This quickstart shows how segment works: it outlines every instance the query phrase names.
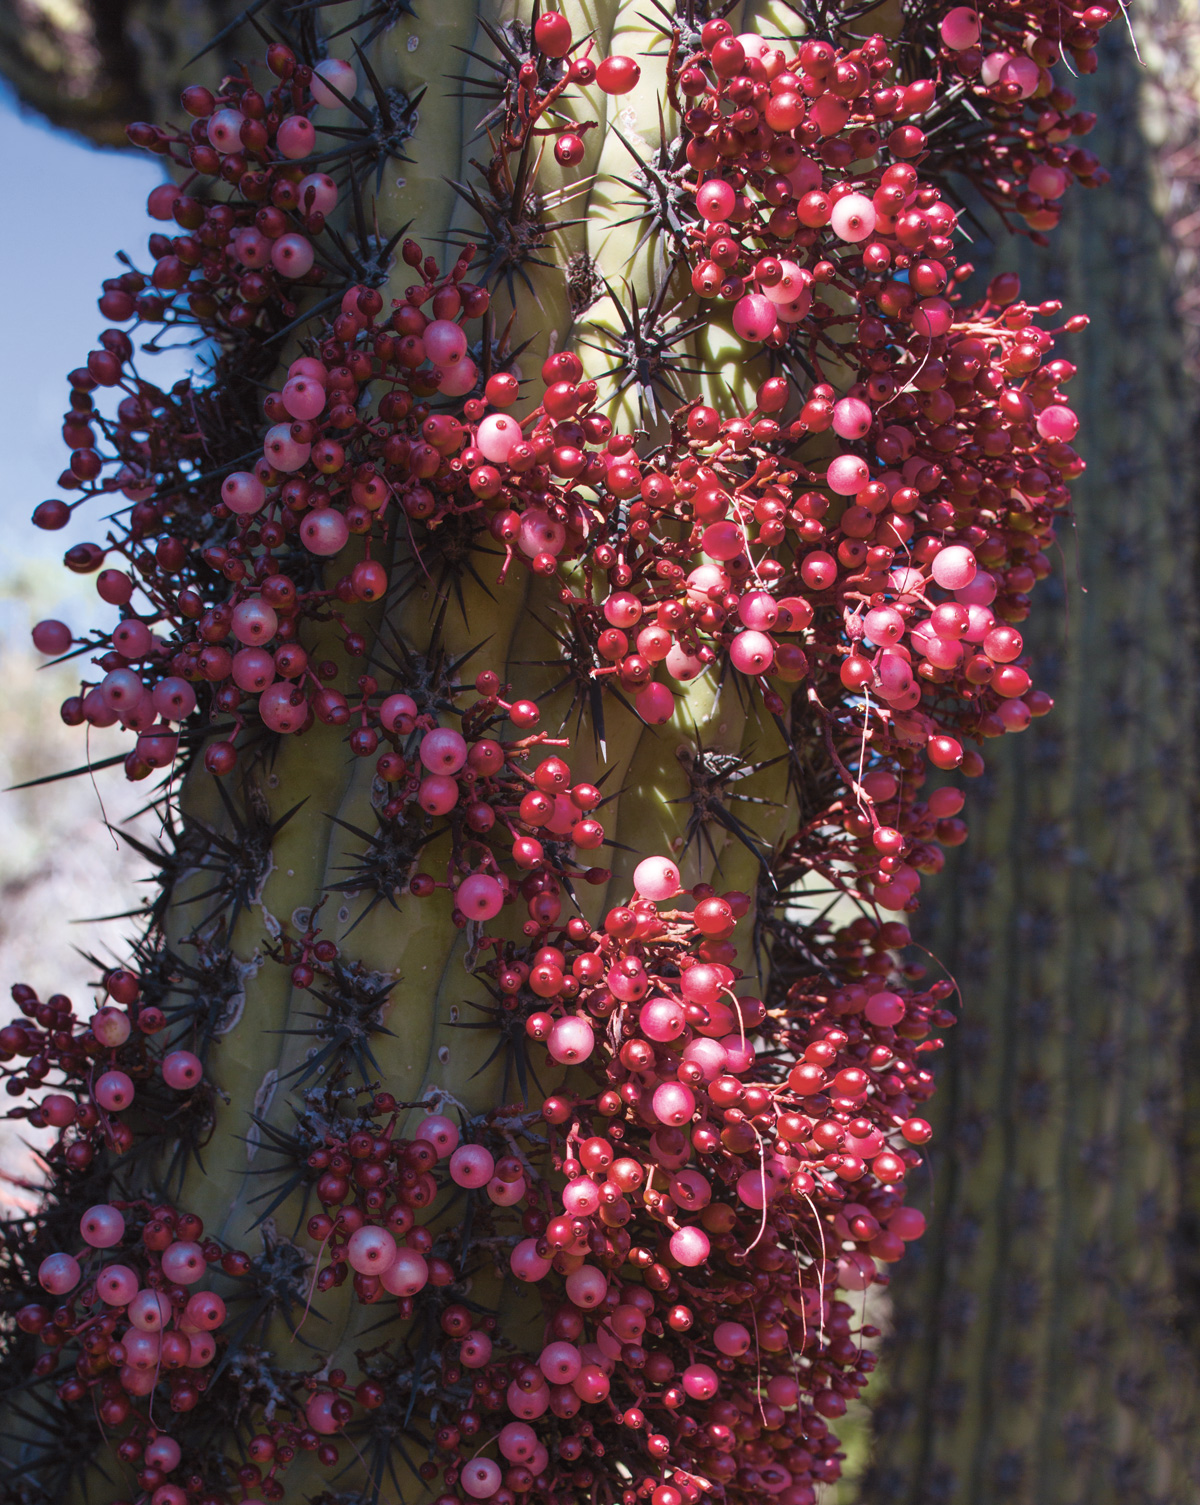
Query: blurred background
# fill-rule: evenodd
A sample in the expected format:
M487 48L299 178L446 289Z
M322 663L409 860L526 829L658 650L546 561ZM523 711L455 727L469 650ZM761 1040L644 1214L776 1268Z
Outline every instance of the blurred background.
M0 682L7 688L0 711L0 788L78 766L84 750L80 734L63 726L57 711L63 698L79 691L77 666L45 668L30 642L31 625L53 616L80 628L97 616L94 577L73 576L60 563L66 547L93 536L98 520L81 514L61 533L43 533L29 523L32 508L54 491L66 454L60 433L67 394L65 378L103 326L95 304L100 281L119 272L116 249L145 247L145 196L162 175L156 164L135 152L98 149L82 136L61 131L21 104L14 89L0 86L0 157L15 168L12 182L22 205L0 240L0 283L9 290L4 317L7 358L0 362L0 447L5 455L3 505L0 509ZM139 900L140 859L107 828L136 814L145 793L117 768L0 795L0 1014L7 1021L11 983L25 980L42 994L64 992L80 1003L97 972L80 953L107 955L120 944L121 924L88 919L132 908ZM0 1160L10 1170L25 1166L20 1140L0 1119ZM93 729L88 750L97 763L116 751L119 739ZM180 356L164 356L181 369Z
M918 919L920 939L962 983L964 1014L941 1059L932 1176L922 1198L931 1232L894 1272L889 1345L872 1398L874 1428L861 1496L873 1505L1194 1505L1200 1498L1200 974L1195 950L1198 689L1196 383L1200 322L1200 18L1193 0L1147 0L1103 32L1096 76L1063 81L1099 119L1088 143L1113 174L1103 191L1072 190L1050 249L1000 235L970 247L981 276L1016 268L1030 302L1054 298L1093 321L1063 352L1081 368L1071 391L1089 469L1076 487L1077 526L1062 528L1061 576L1040 586L1023 632L1056 711L1025 734L987 745L988 773L971 788L971 840L952 854ZM5 355L0 362L0 448L5 460L0 572L0 787L78 766L82 741L59 723L57 704L78 687L68 668L40 669L28 643L31 622L53 615L80 629L96 617L94 585L60 568L65 547L102 534L94 517L47 535L27 522L67 460L60 433L68 370L83 360L101 326L95 300L121 246L140 253L148 230L144 198L160 177L154 161L123 148L125 121L171 118L185 61L226 27L222 44L187 75L212 84L239 47L258 50L228 0L5 0L0 18L0 158L12 173L0 257ZM119 951L121 924L93 919L137 906L142 863L111 831L125 823L153 838L141 791L116 769L0 795L0 1007L13 980L83 998L101 959ZM29 1154L0 1121L0 1163L18 1173ZM90 757L100 763L113 748L93 732Z

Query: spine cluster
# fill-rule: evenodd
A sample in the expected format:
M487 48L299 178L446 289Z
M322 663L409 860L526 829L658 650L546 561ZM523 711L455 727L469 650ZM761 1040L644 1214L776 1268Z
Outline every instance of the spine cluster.
M965 184L1023 233L1044 237L1071 181L1103 182L1096 158L1070 141L1092 124L1048 71L1064 53L1084 72L1115 5L913 8L897 36L867 35L852 15L747 33L661 5L642 61L577 38L567 13L481 27L482 161L453 191L472 225L447 254L423 225L379 225L371 191L420 127L420 105L381 72L374 10L345 61L308 24L220 85L184 89L185 130L131 125L130 138L177 169L150 197L152 263L107 282L99 306L109 326L70 381L69 466L33 520L54 530L86 503L119 510L107 539L66 553L121 619L80 638L59 621L34 628L39 650L88 662L65 722L128 731L127 777L159 777L161 898L91 1016L16 986L21 1021L0 1031L9 1114L55 1132L39 1214L5 1227L16 1502L60 1498L70 1475L126 1505L220 1505L290 1498L302 1458L306 1494L339 1505L422 1488L447 1505L813 1502L842 1469L836 1423L875 1364L860 1298L925 1228L905 1191L932 1131L921 1113L955 989L903 955L921 883L967 835L958 783L984 772L979 743L1023 730L1052 704L1033 684L1020 631L1082 467L1058 336L1086 322L1024 301L1007 273L973 301L957 246ZM464 934L475 993L463 1024L488 1033L505 1101L481 1106L465 1074L411 1101L377 1062L396 980L366 968L334 914L345 896L396 924ZM350 824L348 876L270 925L253 964L234 950L234 929L260 902L279 834L326 813L262 791L280 750L328 727L339 759L369 769L373 830ZM632 219L656 268L649 299L632 294L619 261L563 266L579 315L539 360L517 336L570 205L542 192L544 158L575 172L605 129L628 146ZM631 727L679 733L681 833L669 853L616 842L607 747ZM293 1032L312 1041L274 1102L228 1101L219 1064L233 1029L254 1050L255 969L287 971ZM213 1137L249 1134L270 1163L250 1237L207 1232L185 1193ZM636 90L647 57L663 70L661 145L652 152L589 116ZM181 335L204 340L211 364L165 392L143 377L137 350ZM489 639L485 603L517 594L541 632L543 658L523 664ZM699 689L739 708L754 739L733 752L691 733ZM352 1348L323 1348L322 1303L340 1288L352 1307L376 1307ZM537 1322L510 1322L501 1285L533 1288ZM217 817L190 814L187 791L216 785ZM729 881L714 836L740 855L741 888ZM189 880L185 930L171 915Z

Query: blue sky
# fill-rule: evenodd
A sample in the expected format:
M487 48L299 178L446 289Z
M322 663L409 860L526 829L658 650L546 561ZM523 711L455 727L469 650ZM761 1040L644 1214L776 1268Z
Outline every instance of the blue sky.
M0 509L0 547L5 575L31 559L60 559L66 545L96 535L98 525L84 516L60 533L44 534L30 525L28 517L39 501L56 494L54 483L69 455L60 437L61 420L68 403L67 372L83 362L105 324L96 306L102 280L121 271L114 252L123 247L144 267L148 262L146 239L152 223L145 212L145 198L162 176L159 166L144 153L95 150L79 139L50 129L32 115L21 112L10 90L0 92L0 160L19 165L19 193L0 240L0 284L5 291L2 321L5 354L0 363L0 452L4 457L3 505ZM167 374L162 365L151 365L157 379Z

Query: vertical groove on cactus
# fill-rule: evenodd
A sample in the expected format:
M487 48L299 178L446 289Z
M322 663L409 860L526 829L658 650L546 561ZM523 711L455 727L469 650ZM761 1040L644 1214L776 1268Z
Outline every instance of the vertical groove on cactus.
M134 123L128 136L178 172L149 199L162 230L100 299L109 328L70 379L69 466L34 522L58 529L77 505L118 507L111 534L66 556L122 620L84 634L41 622L37 647L84 661L65 721L128 728L127 772L162 814L161 901L91 1017L16 985L23 1022L0 1033L12 1114L58 1130L42 1212L4 1229L13 1499L200 1505L281 1500L697 1505L702 1499L808 1505L843 1472L836 1425L875 1369L878 1332L856 1303L925 1228L905 1194L932 1131L922 1116L956 987L907 949L921 885L967 837L960 783L985 774L976 743L1022 732L1053 703L1033 682L1020 630L1082 470L1060 338L1087 325L1002 273L970 302L956 204L965 192L1042 245L1072 181L1100 188L1107 174L1073 139L1095 123L1049 72L1063 47L1089 73L1112 5L827 13L775 2L742 7L741 32L699 3L380 4L340 23L334 6L248 7L266 55L182 91L183 128ZM138 346L153 329L205 341L213 363L165 394L147 383Z

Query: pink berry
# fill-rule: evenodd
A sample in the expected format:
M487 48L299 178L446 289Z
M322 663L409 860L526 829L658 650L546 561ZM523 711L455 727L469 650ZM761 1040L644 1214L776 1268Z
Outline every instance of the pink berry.
M180 1445L171 1437L160 1435L146 1445L143 1456L146 1467L154 1468L163 1473L170 1473L178 1466L182 1455Z
M739 1357L747 1351L752 1343L751 1334L745 1326L737 1322L727 1321L717 1324L713 1332L713 1342L720 1352L730 1357Z
M640 862L634 870L633 880L635 889L642 897L656 901L672 898L680 891L681 883L679 870L674 862L664 857L649 857Z
M640 65L630 56L614 55L603 60L596 68L596 83L603 93L614 95L622 95L628 93L636 86L641 74Z
M86 1243L95 1248L110 1248L120 1243L125 1231L125 1220L119 1209L107 1204L100 1204L87 1209L80 1221L80 1231Z
M826 476L829 486L838 496L853 496L865 486L870 478L869 468L864 460L855 455L840 455L831 460L827 468Z
M261 481L250 472L235 472L225 478L221 489L222 500L232 511L240 515L250 515L261 509L265 500L265 490Z
M759 344L770 336L776 324L777 316L775 305L761 293L746 293L735 303L733 311L733 326L736 333L744 340Z
M459 1483L466 1494L476 1500L489 1500L500 1487L502 1479L501 1468L489 1458L478 1457L469 1461L460 1472Z
M435 319L426 328L422 337L428 357L436 366L446 367L456 364L466 356L468 347L466 335L459 324L451 320Z
M300 205L306 214L314 212L327 216L335 208L338 201L339 191L335 180L323 172L306 175L297 185L297 193Z
M172 1312L170 1301L163 1293L148 1288L139 1290L131 1297L127 1299L127 1316L134 1328L144 1332L156 1332L161 1330L170 1319Z
M627 591L618 591L609 596L603 607L605 617L608 622L617 628L626 629L633 627L642 616L642 604L638 597Z
M245 118L240 111L226 108L217 111L208 117L207 134L209 142L219 152L225 156L242 150L241 131Z
M333 1413L333 1407L337 1398L332 1392L318 1391L308 1397L305 1406L305 1417L312 1430L320 1435L332 1435L340 1429L340 1425Z
M576 1306L588 1309L598 1306L604 1299L608 1291L608 1280L602 1271L594 1266L584 1264L567 1276L565 1284L568 1297Z
M75 1289L81 1279L81 1270L78 1262L68 1254L60 1252L47 1256L41 1263L38 1270L38 1279L43 1288L53 1295L64 1295Z
M206 1263L201 1245L193 1240L177 1240L164 1250L162 1256L162 1270L169 1280L179 1284L193 1284L203 1276L206 1270Z
M779 609L775 599L766 591L752 591L741 597L738 607L738 615L741 622L747 627L760 632L765 632L775 625L779 617Z
M103 1302L108 1305L122 1307L128 1306L135 1298L138 1293L138 1277L130 1267L122 1264L106 1266L96 1279L97 1292Z
M547 1040L547 1049L555 1060L567 1065L579 1064L590 1056L594 1047L594 1034L587 1020L578 1016L568 1016L556 1021Z
M730 645L730 660L735 668L748 675L757 676L768 672L775 656L775 644L767 634L750 630L736 634Z
M504 414L491 414L483 419L479 425L476 437L476 445L486 459L496 464L507 464L513 449L522 441L521 427L517 420Z
M652 1101L654 1113L661 1123L674 1126L678 1126L689 1122L695 1109L695 1100L694 1095L689 1088L678 1082L664 1082L654 1092Z
M548 1382L558 1385L571 1384L582 1368L582 1361L579 1350L574 1344L564 1341L557 1341L545 1345L538 1360L539 1367Z
M58 656L68 651L73 640L70 628L58 620L44 620L35 625L32 631L32 639L35 647L40 652L47 655Z
M694 1400L709 1400L717 1391L719 1382L716 1371L706 1364L696 1363L684 1369L682 1378L684 1391Z
M476 1369L486 1366L490 1361L493 1350L492 1340L486 1333L474 1331L462 1342L459 1352L459 1359L465 1368Z
M370 1275L381 1275L390 1267L397 1257L397 1247L394 1239L387 1229L369 1225L358 1229L351 1235L347 1245L346 1258L353 1269L360 1273Z
M459 786L453 778L440 775L430 775L421 781L417 796L419 805L430 815L439 816L448 814L457 804L459 796Z
M98 1105L107 1112L119 1112L128 1107L134 1099L134 1086L132 1080L124 1071L112 1070L103 1074L96 1080L93 1090L93 1095Z
M311 444L293 438L291 423L281 423L269 428L263 443L264 457L273 469L286 473L298 470L307 463L311 452Z
M534 41L539 50L551 58L562 58L572 49L572 30L568 19L560 13L548 11L540 16L534 26Z
M500 912L504 901L504 890L496 879L487 874L475 873L464 879L455 893L456 906L471 920L482 921L492 918Z
M979 40L981 32L979 12L974 7L960 6L948 11L940 24L940 35L943 42L950 49L956 51L964 51L974 46Z
M483 1187L489 1182L495 1172L495 1161L490 1152L482 1145L471 1144L459 1146L449 1158L449 1169L451 1178L457 1185L472 1189Z
M184 1316L189 1323L204 1331L216 1330L225 1321L226 1309L224 1300L217 1293L209 1291L195 1292L187 1301Z
M702 542L703 551L710 558L722 562L735 559L746 551L747 545L746 535L741 527L733 521L723 520L710 524L704 531Z
M953 319L953 308L943 298L927 298L918 304L912 315L912 327L916 333L928 338L937 338L949 332Z
M203 1064L198 1056L188 1050L176 1050L164 1057L162 1064L162 1074L167 1085L178 1090L187 1090L197 1085L203 1079Z
M695 1268L703 1264L709 1258L710 1246L707 1234L700 1228L694 1225L688 1225L679 1229L670 1236L670 1248L672 1256L682 1265L691 1268Z
M904 1018L906 1011L905 1003L899 995L884 990L869 997L863 1013L869 1021L882 1027L894 1026Z
M530 1237L521 1241L514 1247L510 1256L510 1267L515 1278L521 1281L529 1283L540 1281L551 1269L551 1261L537 1254L536 1249L537 1240Z
M946 589L959 591L969 586L976 576L978 566L974 555L970 549L962 545L950 545L939 552L932 561L931 572L935 581Z
M686 1013L680 1004L673 999L661 997L648 1000L642 1007L639 1017L639 1027L648 1038L662 1044L680 1037L686 1026Z
M832 426L835 433L846 439L859 439L864 437L870 429L874 414L868 404L857 398L845 398L834 405Z
M129 1015L125 1010L108 1005L103 1007L94 1014L89 1022L93 1033L103 1046L114 1048L124 1044L130 1035L132 1026Z
M300 525L301 540L310 553L323 557L328 557L340 552L349 539L349 527L343 514L334 507L319 507L306 514Z
M263 721L271 730L284 734L292 734L298 732L308 718L308 704L302 692L294 685L286 681L280 681L269 686L259 697L258 710Z
M341 59L327 58L317 63L314 67L310 87L314 98L320 106L331 109L344 108L344 102L353 98L357 87L357 76L353 67ZM338 91L334 94L329 85Z
M531 1427L522 1423L508 1423L501 1429L498 1439L499 1450L509 1461L517 1463L527 1461L532 1458L537 1446L537 1436Z
M725 180L718 178L708 178L696 194L696 206L703 219L707 221L720 221L727 220L735 207L736 197L734 189Z
M1069 443L1077 434L1079 427L1079 420L1073 411L1064 405L1052 404L1043 409L1037 416L1036 425L1039 435L1044 439L1062 443Z
M829 226L841 240L851 243L863 241L873 233L876 225L876 211L870 198L858 193L850 193L839 198L833 207Z
M402 1247L397 1249L395 1259L384 1269L380 1278L383 1286L390 1294L401 1297L415 1296L424 1288L429 1280L429 1268L424 1256L415 1250Z
M281 155L290 160L297 160L308 156L315 150L316 140L315 129L309 120L303 116L293 115L285 118L279 126L276 137L276 145Z
M460 733L448 728L439 728L426 733L420 745L419 754L422 764L433 773L444 775L456 773L466 763L468 747Z
M458 1145L460 1138L460 1132L454 1121L441 1114L432 1114L425 1118L418 1127L416 1133L418 1137L434 1145L440 1158L448 1157Z

